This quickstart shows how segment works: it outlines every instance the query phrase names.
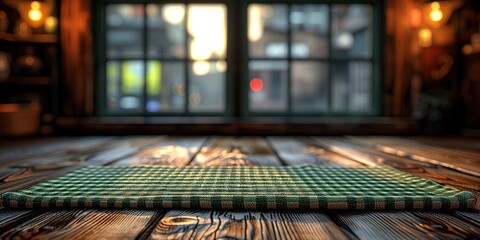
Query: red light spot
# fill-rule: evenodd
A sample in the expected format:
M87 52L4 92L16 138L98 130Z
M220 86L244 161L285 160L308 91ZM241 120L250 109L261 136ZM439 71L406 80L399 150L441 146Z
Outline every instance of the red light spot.
M253 78L250 82L250 89L254 92L259 92L263 90L263 85L264 87L263 80L259 78Z

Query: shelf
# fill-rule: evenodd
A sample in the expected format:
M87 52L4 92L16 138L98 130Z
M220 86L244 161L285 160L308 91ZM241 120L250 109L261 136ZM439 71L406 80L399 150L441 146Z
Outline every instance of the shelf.
M19 85L50 85L51 83L51 79L48 77L10 77L8 80L4 81L0 81L0 84Z
M32 34L31 36L24 38L20 38L17 36L13 34L9 33L0 32L0 40L9 41L9 42L30 43L57 43L58 41L58 36L54 34Z

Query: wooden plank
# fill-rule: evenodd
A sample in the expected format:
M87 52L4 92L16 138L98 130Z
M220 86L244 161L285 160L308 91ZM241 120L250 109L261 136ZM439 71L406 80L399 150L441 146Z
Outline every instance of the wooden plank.
M413 141L424 145L428 145L445 148L450 149L464 150L469 151L473 151L480 154L480 138L461 136L436 137L422 136L415 136L413 137L401 137L409 141ZM448 139L448 141L445 140Z
M71 238L75 237L84 238L108 237L117 238L132 238L141 233L146 229L148 224L156 224L157 221L150 223L152 219L153 214L157 215L161 212L149 211L93 211L72 210L68 211L49 211L35 217L32 221L21 223L25 220L13 214L11 223L13 220L15 229L10 231L3 229L4 233L3 237L7 237L34 238L38 237L47 238ZM158 137L129 137L110 142L109 149L101 149L101 151L85 151L81 154L89 153L86 155L77 155L77 151L71 155L67 155L64 161L73 163L67 164L61 161L37 161L22 164L31 168L22 169L24 172L18 174L14 180L11 175L9 183L0 185L0 187L10 187L5 190L11 190L22 187L22 188L53 177L59 176L78 168L87 165L102 165L125 158L134 154L139 150L162 139ZM103 230L104 232L99 235L95 229ZM116 228L121 228L122 231L117 231ZM14 221L13 217L20 220Z
M33 211L29 210L13 209L5 208L1 208L0 211L0 229L5 228L15 223L24 219L29 216L31 216Z
M12 228L4 229L0 229L0 239L11 239L15 238L24 239L36 238L49 239L133 239L143 231L147 226L151 218L160 213L153 211L131 210L66 210L62 211L53 211L41 214L27 221Z
M480 229L453 216L441 213L405 212L358 212L354 213L342 213L336 215L340 221L350 228L360 239L477 239L480 234Z
M63 137L53 137L51 138L27 139L18 140L20 139L0 139L0 159L19 157L29 155L41 153L47 151L51 151L51 149L59 147L62 145L67 144L68 141L73 141L73 138Z
M352 156L358 159L358 158L363 157L362 161L372 161L380 165L387 165L416 176L432 180L438 183L471 191L475 191L480 189L480 178L475 177L464 173L430 163L417 161L412 159L400 157L399 156L386 153L379 150L370 148L358 139L353 140L345 138L341 139L326 138L317 138L318 141L327 146L334 146L338 149L342 149L347 156Z
M123 160L112 163L112 165L169 165L184 166L190 163L195 155L203 145L207 137L174 137L170 136L162 139L162 140L150 145L147 147L142 149L133 156L123 159Z
M273 212L221 212L199 211L170 211L162 219L151 234L149 239L348 239L328 216L322 213L317 213L287 212L283 213Z
M363 166L363 164L321 147L316 144L311 140L304 137L300 138L300 137L295 138L291 137L268 137L268 139L275 151L277 152L280 159L288 165L309 164L315 164L325 166Z
M24 146L7 152L2 153L2 157L0 160L0 168L16 165L26 162L41 161L52 159L57 159L65 157L66 155L77 154L86 154L93 151L97 151L105 148L110 145L114 138L110 137L85 137L85 138L66 140L59 143L57 142L41 144L37 146L31 147Z
M480 177L480 155L475 152L429 146L398 138L388 137L364 137L360 138L356 137L352 137L352 138L370 145L370 147L377 149L384 152L415 160L434 164L453 169L478 177Z
M343 225L348 227L359 237L363 239L379 239L390 238L397 239L420 238L424 237L429 238L442 238L456 236L460 236L464 237L473 236L478 229L471 232L457 232L472 224L465 220L456 218L452 213L444 214L439 217L436 215L429 215L426 213L414 213L407 211L402 212L387 213L377 212L363 213L359 212L346 214L341 212L336 213ZM421 162L411 159L393 155L362 145L361 138L356 138L354 142L346 138L314 138L319 142L328 148L332 148L348 157L364 162L372 162L382 165L391 166L407 173L435 181L439 183L459 188L463 190L468 190L479 189L480 179L470 175L439 166L426 162ZM436 231L440 231L437 226L441 226L449 231L444 234L435 234ZM413 217L420 219L417 225L413 224L417 219L412 220ZM477 192L472 192L477 194L477 199L480 199ZM422 224L423 222L431 224L429 225ZM440 221L442 225L438 225Z
M21 164L8 174L1 179L0 193L30 186L45 180L60 176L86 165L103 165L133 155L142 147L160 139L156 137L130 137L120 140L112 141L108 146L96 147L91 147L94 149L85 149L81 151L74 151L73 153L54 158L47 158L35 159L30 162L25 162Z
M469 223L474 225L478 227L480 227L480 212L478 211L458 211L454 213L456 214L455 215L464 220L469 222Z
M363 165L368 166L378 166L382 165L376 162L378 161L370 155L361 153L352 149L343 142L342 143L342 138L338 137L324 137L322 138L316 137L312 139L320 146L333 152L358 162Z
M207 166L250 165L259 165L270 166L281 165L281 164L273 151L268 144L264 137L225 137L212 137L200 151L190 165Z
M480 209L480 192L477 191L480 189L480 178L461 172L456 171L452 169L426 162L420 162L412 159L399 157L399 156L386 153L375 148L371 148L358 138L353 139L349 138L315 138L319 143L329 148L334 148L342 152L345 156L357 159L363 162L372 162L381 165L390 166L418 177L420 177L434 181L441 184L472 192L477 198L475 209Z

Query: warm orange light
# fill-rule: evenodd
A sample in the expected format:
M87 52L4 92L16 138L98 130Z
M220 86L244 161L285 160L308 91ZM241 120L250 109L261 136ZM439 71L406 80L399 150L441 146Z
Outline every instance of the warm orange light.
M48 16L50 17L47 17L44 24L45 26L45 31L48 33L54 33L56 31L58 22L57 18L52 16Z
M53 0L48 0L44 2L34 1L19 1L17 8L24 22L26 22L30 27L35 28L41 27L45 21L46 18L50 13L52 9L52 4Z
M430 29L421 29L419 32L418 38L419 44L422 47L430 47L432 44L432 33Z
M440 8L440 3L436 2L433 2L430 7L431 7L431 12L430 10L429 16L432 21L437 22L441 21L443 18L443 13Z
M30 6L31 8L28 13L29 18L33 21L38 21L42 19L43 15L41 11L40 10L40 3L36 1L33 1Z
M40 10L36 9L31 9L28 14L28 17L33 21L40 21L42 19L43 15Z

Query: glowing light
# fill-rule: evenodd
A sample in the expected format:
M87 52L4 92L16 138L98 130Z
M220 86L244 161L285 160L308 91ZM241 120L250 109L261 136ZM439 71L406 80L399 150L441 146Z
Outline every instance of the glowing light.
M193 40L191 44L190 54L193 60L205 60L214 54L218 57L224 57L226 52L226 7L222 4L213 4L209 5L201 4L191 4L188 13L188 20L187 27L188 31L191 35Z
M248 19L248 35L249 41L254 42L256 42L263 38L264 33L263 24L262 14L261 10L262 10L260 6L255 4L253 4L249 6Z
M429 14L430 19L435 22L438 22L442 20L443 18L443 13L440 8L440 4L437 2L433 2L431 5L431 10Z
M250 89L254 92L259 92L263 90L264 84L263 85L263 80L259 78L253 78L250 82Z
M430 47L432 44L432 33L430 29L421 29L419 32L418 38L419 44L422 47Z
M52 16L50 16L46 18L45 23L45 31L48 33L54 33L56 30L58 22L57 18Z
M197 61L193 63L193 71L195 75L199 76L203 76L209 73L210 71L210 63L206 61Z
M23 21L27 23L30 27L35 28L41 27L45 21L46 17L49 16L52 9L52 0L46 1L21 1L17 4L17 8Z
M33 21L40 21L42 19L43 15L41 11L37 8L33 8L32 6L32 8L28 13L28 17ZM32 5L33 7L33 2Z
M225 72L227 69L227 65L225 61L217 61L216 66L216 70L219 72Z
M209 58L212 54L213 53L211 48L204 46L208 46L208 43L204 43L199 39L195 40L193 40L190 45L191 55L192 59L195 60L205 60Z
M166 22L167 22L173 25L180 24L184 19L185 13L185 9L183 5L179 4L165 4L162 10L162 14Z
M473 53L474 51L474 49L472 45L471 44L467 44L462 47L462 52L464 55L468 55Z
M201 98L200 94L196 93L192 93L189 97L189 103L192 105L199 105L201 102Z
M334 39L334 46L338 49L344 49L344 50L348 49L352 47L354 42L354 38L352 34L349 32L343 32L338 34L337 34Z

